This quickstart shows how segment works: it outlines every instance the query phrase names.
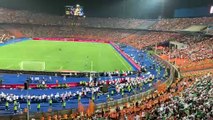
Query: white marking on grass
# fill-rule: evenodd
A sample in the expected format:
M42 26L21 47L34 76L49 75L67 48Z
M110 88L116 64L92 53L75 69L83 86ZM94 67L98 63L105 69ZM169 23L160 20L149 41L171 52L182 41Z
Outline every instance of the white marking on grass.
M93 71L93 61L91 61L91 71Z
M60 66L59 70L62 70L63 68L63 66Z
M118 56L115 51L115 47L113 51L113 52L115 55L121 62L126 68L128 70L129 70L127 66L121 58L121 57Z
M13 65L14 64L7 66L6 69L11 68Z

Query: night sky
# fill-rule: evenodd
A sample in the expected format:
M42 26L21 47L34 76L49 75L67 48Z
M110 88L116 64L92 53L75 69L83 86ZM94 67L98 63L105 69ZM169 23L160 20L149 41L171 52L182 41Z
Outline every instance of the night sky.
M209 6L213 5L213 0L0 0L0 7L3 7L13 9L18 9L29 10L35 12L48 13L58 15L64 15L64 6L67 5L74 5L79 4L84 7L84 11L86 15L86 16L93 17L111 17L132 18L157 18L158 16L167 17L172 17L174 13L174 10L180 8L189 8Z

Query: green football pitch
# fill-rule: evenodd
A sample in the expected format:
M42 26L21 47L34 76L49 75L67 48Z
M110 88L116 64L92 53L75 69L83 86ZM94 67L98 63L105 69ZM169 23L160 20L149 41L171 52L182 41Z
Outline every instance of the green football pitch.
M4 46L0 46L0 69L17 70L21 70L44 71L76 71L83 72L94 71L99 72L110 71L121 70L125 71L128 70L132 70L132 66L109 44L100 43L78 42L72 42L48 41L42 40L38 41L32 40L27 40L29 41L24 41Z

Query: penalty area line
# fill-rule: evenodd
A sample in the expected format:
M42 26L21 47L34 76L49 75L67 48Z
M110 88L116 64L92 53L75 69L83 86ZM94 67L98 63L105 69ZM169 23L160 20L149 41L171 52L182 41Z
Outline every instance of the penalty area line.
M62 70L63 68L63 66L60 66L59 70Z
M14 64L10 65L6 67L7 69L12 67L13 65Z

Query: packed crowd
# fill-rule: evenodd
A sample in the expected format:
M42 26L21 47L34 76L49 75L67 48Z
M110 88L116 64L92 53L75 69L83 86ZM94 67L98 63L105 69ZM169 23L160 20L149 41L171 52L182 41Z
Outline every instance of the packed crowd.
M23 10L15 10L3 8L0 8L0 14L1 18L0 19L0 23L10 23L29 24L56 25L77 26L83 26L100 28L113 28L134 29L142 29L161 30L170 31L177 30L181 30L191 25L202 24L207 25L213 22L213 17L190 18L184 18L164 19L155 20L147 19L131 19L111 18L94 18L74 19L65 19L65 17L61 16L56 16L47 14L35 13Z
M175 33L161 32L147 32L139 31L141 32L137 32L119 41L126 44L128 44L135 47L139 49L143 49L142 48L158 44L159 43L161 43L169 40L173 38L175 38L180 34Z
M24 34L29 37L68 37L81 38L97 40L103 40L128 44L135 47L139 49L141 49L148 46L153 45L170 40L170 39L174 39L180 35L178 33L160 32L153 32L141 31L129 30L109 29L88 28L78 27L54 26L39 26L35 25L31 26L30 26L21 25L17 26L17 29Z
M151 20L135 19L129 19L113 18L89 18L85 19L85 20L83 24L86 26L90 27L107 28L115 28L132 29L147 29L157 21L155 20Z
M212 119L213 117L212 110L212 106L213 102L211 98L212 98L212 93L213 89L212 84L213 77L212 74L207 74L201 77L191 77L177 80L167 89L169 90L165 90L160 93L156 91L155 93L151 94L144 98L142 98L142 101L135 101L135 102L120 106L118 106L113 110L106 111L103 113L95 116L94 118L111 119L132 120L134 119L139 120L143 119L147 120L154 119Z
M209 119L213 117L212 110L212 106L213 102L211 98L213 96L211 96L213 91L212 87L213 77L209 75L206 75L200 78L195 78L195 83L193 83L193 85L188 88L185 89L180 95L181 96L175 96L171 98L171 100L160 105L156 108L152 110L153 113L152 118L159 118L161 119L166 118L185 119Z
M16 38L14 37L16 36L11 35L9 35L11 34L6 31L2 29L0 29L0 43L4 43L9 40L12 39Z
M59 16L55 16L47 14L33 13L28 11L22 10L16 10L4 8L0 8L0 14L1 18L0 19L0 23L11 23L28 24L41 24L45 25L49 24L54 25L58 25L67 24L66 20Z
M30 24L34 24L53 25L68 25L77 26L82 25L80 26L97 27L117 28L133 29L137 29L135 28L141 29L145 29L155 23L155 20L148 20L134 19L130 19L110 18L106 18L108 19L102 18L96 18L76 19L65 19L65 17L59 16L55 16L46 14L34 13L32 14L31 12L23 10L13 10L4 8L0 8L0 14L2 17L0 18L0 22L3 23L13 23Z
M69 115L65 114L66 115L58 115L51 116L54 118L57 120L58 118L71 119L99 119L106 120L110 119L131 120L139 120L162 119L185 119L189 120L194 119L213 119L212 103L213 105L212 96L213 89L212 84L213 76L211 72L201 72L198 74L192 74L185 78L175 80L173 84L167 89L159 90L158 89L152 93L144 97L140 100L136 100L128 103L113 107L109 107L108 109L103 109L99 111L92 115L87 116L87 112L81 113L73 113ZM43 120L45 117L40 118ZM48 118L52 117L50 116Z
M146 29L168 31L172 31L181 30L191 25L198 24L206 25L213 22L213 17L191 18L181 18L153 20L109 18L105 19L101 18L87 18L79 20L71 19L65 19L59 16L46 15L37 13L33 14L27 11L18 11L2 8L0 8L0 23L16 23L20 24L15 28L25 35L29 37L70 37L90 39L101 40L106 40L114 42L124 43L135 47L139 49L142 49L149 46L155 46L152 48L155 48L157 44L172 40L188 45L183 49L174 49L170 50L168 46L163 48L163 54L169 56L169 59L185 59L190 60L189 65L184 64L184 67L196 65L202 66L203 64L212 66L213 52L213 37L206 36L182 35L181 33L140 31L130 30L123 30L125 29ZM138 101L137 101L120 106L116 106L115 109L103 110L102 109L101 114L94 114L93 119L101 118L104 119L124 119L128 120L135 119L137 120L142 119L213 119L213 113L212 108L213 104L212 97L213 91L212 86L213 78L212 73L201 77L192 76L176 80L167 90L164 85L159 91L159 89ZM37 107L41 107L39 102L62 102L63 106L66 105L66 101L70 99L81 99L81 97L91 97L92 100L98 99L99 96L104 95L109 99L116 94L123 96L127 96L130 94L135 94L142 91L142 86L146 84L150 87L154 87L153 81L156 76L150 75L146 78L127 78L124 80L119 79L110 81L109 82L101 81L98 85L94 85L91 83L82 83L82 89L75 92L68 92L45 95L33 95L29 96L23 95L7 94L1 91L0 98L0 102L6 102L5 106L7 110L8 105L12 103L14 104L14 110L17 109L17 103L26 102L28 100L33 103L39 103ZM0 43L8 40L14 37L0 29ZM103 85L110 85L111 90L106 93L102 93L99 87ZM70 118L81 118L81 114L72 114ZM108 28L125 28L122 30L116 29L106 29ZM81 27L79 26L94 27L96 28L89 28ZM202 61L201 65L196 63ZM103 27L107 28L105 29L98 29ZM92 119L90 116L86 119ZM20 25L22 24L28 24L26 25Z
M24 34L29 37L67 37L72 37L86 39L99 40L103 40L117 42L121 39L129 35L135 31L129 30L117 30L103 29L91 28L75 27L71 27L63 26L65 27L55 26L35 26L37 25L31 26L25 26L19 25L21 26L17 26L17 29Z
M171 54L171 58L185 58L189 59L193 61L198 61L206 59L212 59L213 57L213 45L212 47L213 41L213 37L204 37L188 36L186 35L176 40L177 41L183 43L187 45L187 48L185 49L175 49Z
M200 18L181 18L165 19L160 19L157 23L150 27L152 28L149 29L160 30L172 30L172 31L185 29L186 28L191 26L189 25L207 25L212 23L213 21L213 17L202 17Z
M182 72L206 69L212 68L213 62L212 64L213 54L213 48L212 44L213 37L209 36L205 36L189 35L181 35L175 39L172 40L172 41L176 40L174 41L178 44L179 43L185 44L183 45L187 47L179 48L177 48L172 45L168 46L168 45L163 47L160 51L159 53L163 59L170 61L177 65Z

